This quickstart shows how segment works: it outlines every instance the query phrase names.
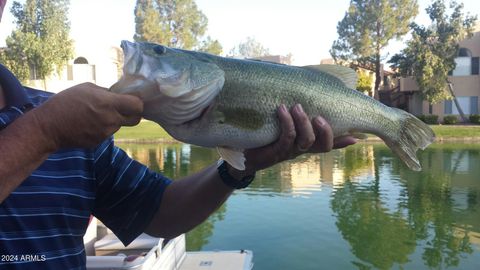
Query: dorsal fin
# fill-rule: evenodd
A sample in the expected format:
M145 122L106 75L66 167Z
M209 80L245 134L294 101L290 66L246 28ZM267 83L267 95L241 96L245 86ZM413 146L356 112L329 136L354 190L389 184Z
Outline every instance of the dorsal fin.
M352 89L355 89L356 87L357 80L357 76L356 72L352 69L344 66L336 65L324 64L320 64L322 65L314 65L306 66L302 67L311 70L323 72L331 75L337 78L342 81L345 85L346 86Z

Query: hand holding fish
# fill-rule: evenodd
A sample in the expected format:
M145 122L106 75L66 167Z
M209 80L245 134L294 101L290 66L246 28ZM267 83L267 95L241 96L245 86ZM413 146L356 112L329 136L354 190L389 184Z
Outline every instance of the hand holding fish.
M244 174L248 175L255 171L261 170L267 168L283 161L293 159L300 155L307 153L321 153L328 152L334 149L342 148L357 143L356 139L350 136L339 137L334 139L332 128L322 117L318 116L311 120L303 110L300 104L296 104L289 112L284 104L278 110L278 116L280 120L281 132L279 139L273 143L263 147L251 149L245 151L246 163L246 169ZM233 173L232 174L238 175L241 173Z
M121 95L105 91L106 89L90 83L84 83L61 92L51 98L42 105L34 109L35 113L30 114L36 118L35 122L46 139L46 147L53 151L65 147L93 147L125 125L132 126L139 123L143 109L143 103L139 98L128 95Z

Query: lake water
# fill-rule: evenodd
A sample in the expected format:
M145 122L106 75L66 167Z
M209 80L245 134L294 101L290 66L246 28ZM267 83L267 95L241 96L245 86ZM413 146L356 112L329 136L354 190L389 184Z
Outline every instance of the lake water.
M253 249L255 269L454 269L480 269L480 145L464 144L435 144L419 155L424 171L414 172L409 170L382 144L359 144L351 147L326 154L305 156L293 161L283 163L260 173L249 188L237 192L213 215L205 222L187 234L187 250L199 250ZM172 178L178 178L197 171L218 159L217 151L185 145L138 145L126 144L120 146L135 159Z

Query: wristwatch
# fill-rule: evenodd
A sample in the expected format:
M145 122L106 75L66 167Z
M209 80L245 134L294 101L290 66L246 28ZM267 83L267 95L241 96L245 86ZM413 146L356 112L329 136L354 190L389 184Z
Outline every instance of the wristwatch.
M228 170L228 166L227 162L222 159L219 159L217 163L217 170L219 174L220 177L225 185L234 189L242 189L248 187L255 177L255 173L251 175L244 176L243 178L239 180L235 178L230 174Z

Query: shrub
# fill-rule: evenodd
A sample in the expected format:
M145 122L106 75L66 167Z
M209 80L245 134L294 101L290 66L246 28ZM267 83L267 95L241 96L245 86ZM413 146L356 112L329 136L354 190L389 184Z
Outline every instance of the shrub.
M446 115L445 117L444 115L443 123L447 125L457 124L456 123L458 122L458 118L456 116L452 115Z
M478 114L473 114L469 116L469 121L472 123L476 124L480 124L480 115Z
M433 114L431 115L420 115L416 117L420 119L420 120L427 124L438 124L438 115L433 115Z

